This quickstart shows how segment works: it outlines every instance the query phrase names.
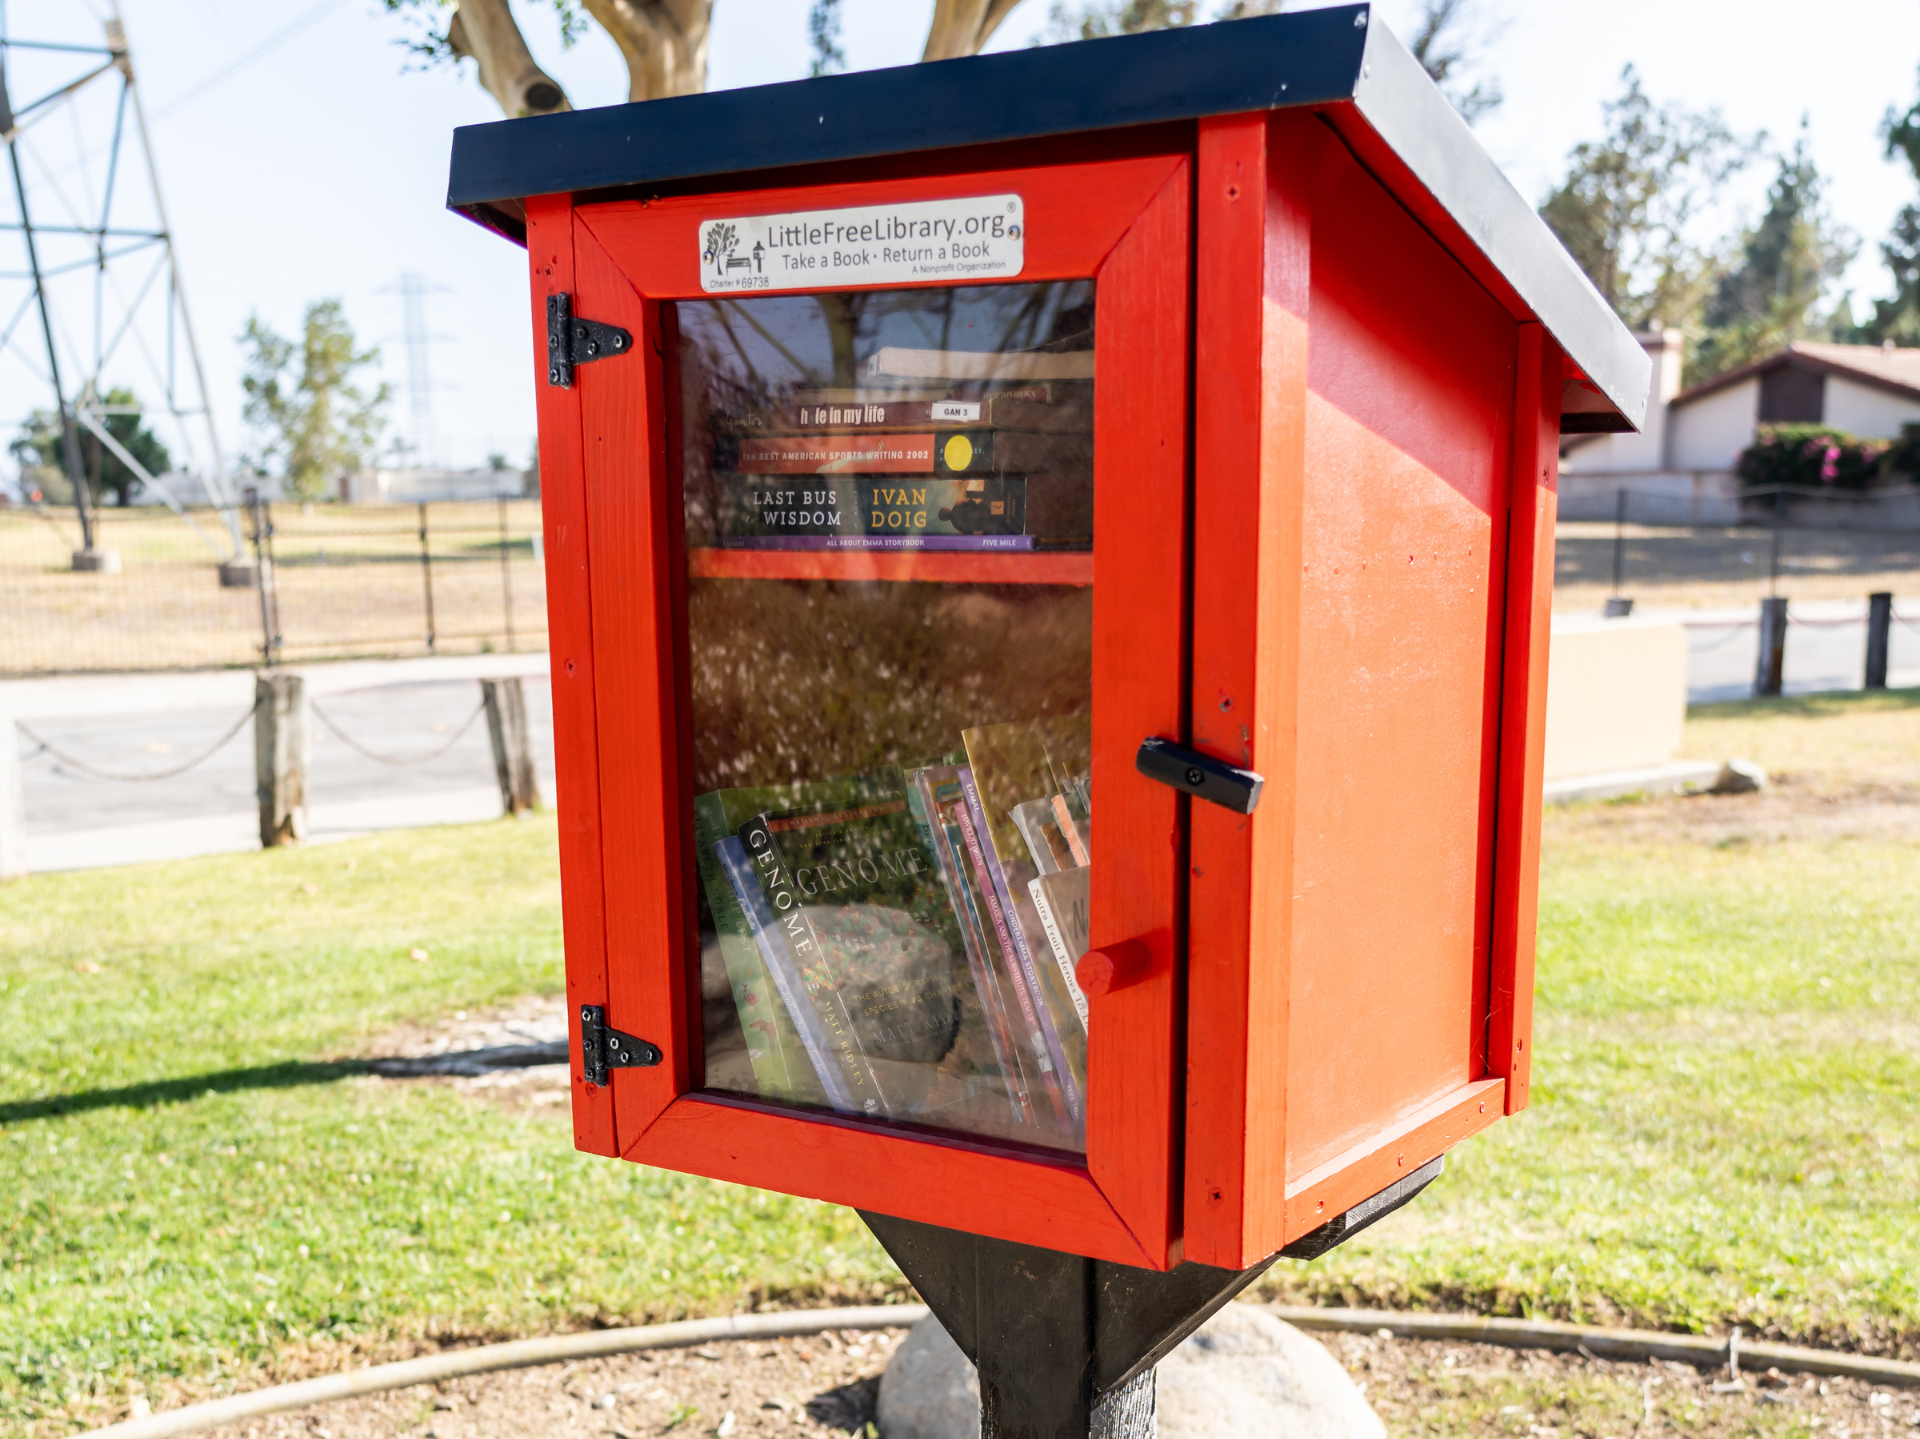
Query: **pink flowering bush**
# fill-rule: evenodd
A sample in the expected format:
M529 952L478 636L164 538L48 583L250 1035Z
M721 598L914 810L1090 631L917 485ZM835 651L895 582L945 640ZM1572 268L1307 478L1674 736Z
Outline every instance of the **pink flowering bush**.
M1883 472L1883 462L1893 445L1886 440L1863 439L1825 426L1806 424L1773 424L1760 426L1755 442L1740 454L1736 470L1744 488L1751 490L1782 487L1863 491Z

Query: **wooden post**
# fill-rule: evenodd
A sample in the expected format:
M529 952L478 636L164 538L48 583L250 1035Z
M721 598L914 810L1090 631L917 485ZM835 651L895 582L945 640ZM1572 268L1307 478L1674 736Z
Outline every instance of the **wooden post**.
M18 754L18 732L13 721L8 718L0 721L0 882L24 877L28 874L23 779Z
M1759 644L1754 693L1758 697L1778 696L1782 693L1785 642L1788 619L1788 601L1786 597L1770 597L1762 600L1759 627Z
M523 680L518 677L481 680L482 694L498 783L505 816L517 816L541 807L526 712Z
M302 675L285 672L262 672L257 675L254 719L257 796L263 849L295 843L304 838L307 830L306 783L308 760L307 704Z
M1887 684L1893 597L1892 592L1876 592L1869 595L1869 604L1864 683L1866 689L1886 689Z

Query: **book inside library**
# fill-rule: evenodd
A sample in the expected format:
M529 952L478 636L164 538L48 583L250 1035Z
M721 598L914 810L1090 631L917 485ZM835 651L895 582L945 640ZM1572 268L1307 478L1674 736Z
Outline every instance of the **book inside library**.
M1094 805L1091 791L1094 513L1094 281L682 299L666 315L687 553L686 652L689 672L703 1035L701 1088L860 1120L1073 1153L1085 1151L1087 1004L1073 969L1087 949Z

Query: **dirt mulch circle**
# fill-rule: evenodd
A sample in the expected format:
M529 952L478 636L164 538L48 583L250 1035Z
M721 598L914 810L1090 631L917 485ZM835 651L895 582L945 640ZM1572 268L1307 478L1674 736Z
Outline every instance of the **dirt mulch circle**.
M830 1331L800 1338L715 1343L694 1349L658 1351L480 1375L326 1404L208 1431L222 1439L522 1439L528 1436L606 1436L610 1439L648 1439L657 1435L864 1435L874 1416L880 1373L907 1330Z
M1585 1356L1450 1341L1320 1333L1316 1336L1348 1369L1393 1436L1435 1433L1509 1439L1651 1439L1654 1435L1720 1436L1834 1436L1839 1439L1910 1435L1920 1428L1920 1391L1871 1385L1865 1381L1763 1372L1743 1374L1735 1390L1724 1367L1711 1371L1672 1361L1614 1362Z
M867 1436L875 1417L879 1378L906 1329L828 1331L816 1336L766 1341L737 1341L475 1376L289 1412L212 1432L220 1439L521 1439L530 1435L612 1439L770 1434ZM1664 1361L1633 1363L1461 1342L1319 1332L1315 1335L1346 1367L1393 1435L1469 1435L1495 1439L1651 1439L1655 1436L1893 1439L1920 1430L1920 1393L1852 1380L1749 1372L1733 1390L1726 1372Z

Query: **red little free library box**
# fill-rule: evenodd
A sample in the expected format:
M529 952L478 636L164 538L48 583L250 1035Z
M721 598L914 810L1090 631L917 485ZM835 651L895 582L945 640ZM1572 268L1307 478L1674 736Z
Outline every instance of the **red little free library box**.
M581 1149L1128 1266L1247 1268L1285 1248L1316 1253L1431 1175L1446 1149L1527 1103L1543 714L1559 435L1638 426L1647 394L1646 357L1400 44L1362 5L473 127L457 132L449 204L528 248L535 325L568 990L577 1018L573 1117Z

